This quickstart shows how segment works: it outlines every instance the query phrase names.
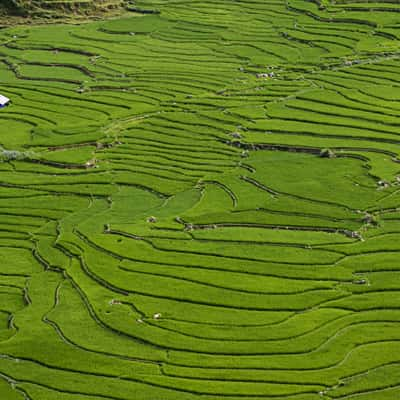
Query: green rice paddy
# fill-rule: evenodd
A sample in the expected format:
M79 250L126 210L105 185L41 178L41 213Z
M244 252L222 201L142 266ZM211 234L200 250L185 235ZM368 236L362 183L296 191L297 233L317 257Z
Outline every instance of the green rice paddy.
M134 5L144 13L82 24L24 25L0 29L0 93L12 99L12 104L0 110L0 400L281 400L399 400L400 396L400 4L396 1L217 0L197 1L139 0Z

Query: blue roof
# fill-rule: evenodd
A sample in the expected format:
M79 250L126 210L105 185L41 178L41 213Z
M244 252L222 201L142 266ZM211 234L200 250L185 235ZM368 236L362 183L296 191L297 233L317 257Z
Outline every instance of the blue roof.
M1 95L0 96L0 107L4 107L6 105L10 102L10 99L5 96Z

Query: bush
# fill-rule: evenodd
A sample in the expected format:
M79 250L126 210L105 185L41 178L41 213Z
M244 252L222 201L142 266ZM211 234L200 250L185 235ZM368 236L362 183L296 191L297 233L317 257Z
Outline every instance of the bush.
M0 149L0 162L5 162L17 160L25 160L31 158L31 154L28 152L23 152L16 150L8 150L1 148Z

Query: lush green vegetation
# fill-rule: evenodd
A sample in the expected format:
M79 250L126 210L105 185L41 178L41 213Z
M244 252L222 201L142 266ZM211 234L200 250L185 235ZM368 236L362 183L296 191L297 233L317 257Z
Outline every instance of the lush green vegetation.
M400 396L400 266L400 137L400 7L396 2L275 0L201 1L140 0L134 5L143 12L127 17L76 25L16 26L0 30L0 93L13 99L10 106L0 110L0 398L7 400L173 400L260 399L317 400L321 399L394 400Z
M123 15L127 10L136 11L140 11L131 0L2 0L0 3L0 26L8 26L17 24L42 23L51 22L55 20L72 22L76 23L85 20Z

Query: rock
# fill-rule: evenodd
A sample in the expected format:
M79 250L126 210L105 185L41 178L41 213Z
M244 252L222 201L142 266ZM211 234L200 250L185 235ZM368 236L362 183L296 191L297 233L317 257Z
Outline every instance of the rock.
M324 148L326 149L321 149L319 156L323 158L333 158L335 157L335 153L330 149L328 148Z
M363 285L367 283L367 280L365 279L361 279L353 281L353 284Z
M185 230L188 231L192 231L194 228L193 224L189 223L185 225Z
M373 215L367 213L363 218L362 221L364 224L377 225L378 223L378 222L377 218Z
M378 183L378 187L381 188L386 188L390 186L389 182L388 182L384 180L379 180Z

